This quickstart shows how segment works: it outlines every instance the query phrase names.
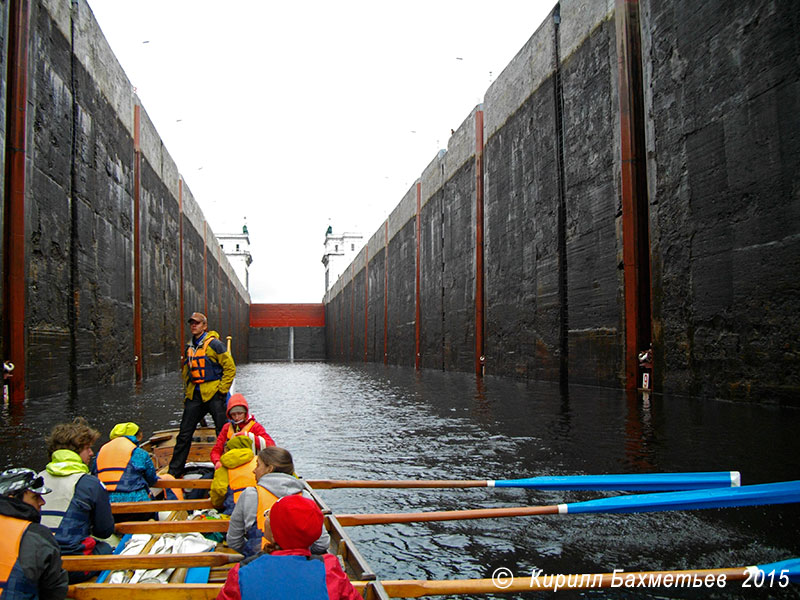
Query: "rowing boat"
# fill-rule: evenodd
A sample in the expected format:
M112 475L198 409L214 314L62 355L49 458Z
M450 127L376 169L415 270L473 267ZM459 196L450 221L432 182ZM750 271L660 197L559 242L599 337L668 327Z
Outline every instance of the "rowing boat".
M331 537L330 551L337 555L356 589L367 599L437 595L503 593L541 589L578 588L569 581L591 582L587 589L613 586L617 574L548 575L538 579L519 577L510 588L495 580L378 580L345 531L344 526L367 524L489 517L524 514L558 514L574 512L592 512L591 507L612 512L638 512L637 503L646 503L642 511L712 507L731 506L797 501L799 482L740 487L738 472L719 473L544 477L497 481L347 481L313 480L303 482L305 490L316 502L325 516L325 526ZM406 513L382 515L334 515L316 491L334 487L540 487L544 489L579 489L680 490L684 491L607 498L562 506L472 510L457 513ZM138 569L162 567L205 568L207 575L201 584L192 578L164 584L120 584L88 583L71 586L69 596L80 600L114 600L121 595L126 598L148 600L210 600L216 597L232 564L242 558L219 546L213 552L161 556L77 557L68 560L70 570L94 570L99 568ZM228 520L185 521L185 515L171 522L141 522L119 523L119 533L226 532ZM740 567L716 570L627 573L628 577L659 579L666 577L726 577L731 581L745 580L759 571L769 571L768 566ZM116 504L112 510L124 513L162 511L195 509L211 508L209 499ZM177 430L157 431L142 447L150 452L157 467L164 471L171 457ZM212 428L202 428L195 432L189 462L207 462L216 437ZM779 576L793 582L800 578L800 559L780 563ZM210 488L210 480L160 481L157 487ZM752 502L748 496L764 488L778 487L782 496Z
M65 568L72 571L101 569L131 571L135 569L170 568L176 567L179 576L168 583L114 584L96 580L70 586L67 597L82 600L120 597L174 600L189 597L199 600L214 599L226 578L229 568L242 557L221 543L210 552L186 554L93 556L87 557L70 557L64 561ZM384 600L389 598L376 576L328 506L310 486L304 482L304 489L323 511L325 527L331 538L329 552L339 557L343 569L350 579L357 583L357 587L366 600ZM186 510L210 508L210 501L205 499L190 501L161 501L114 504L111 510L116 513L172 511L170 519L186 525L178 528L181 532L198 531L227 530L227 520L212 520L184 521L187 517ZM155 433L140 446L150 453L157 471L164 474L172 456L178 430L162 430ZM216 441L216 431L210 427L200 427L194 434L187 463L210 463L210 452ZM209 479L184 479L176 481L158 481L157 487L209 488ZM138 523L134 522L117 524L118 533L125 534ZM177 531L175 522L164 522L164 526L173 534ZM187 569L194 571L193 576L183 579ZM205 579L198 583L198 574Z

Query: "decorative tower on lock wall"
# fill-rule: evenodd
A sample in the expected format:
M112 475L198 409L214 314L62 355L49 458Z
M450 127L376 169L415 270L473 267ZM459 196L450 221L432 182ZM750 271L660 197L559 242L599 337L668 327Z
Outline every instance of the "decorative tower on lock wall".
M345 232L339 235L334 234L330 225L326 232L324 244L325 248L321 263L325 266L325 292L327 293L331 285L336 281L363 246L363 234L354 232Z
M244 287L249 293L249 266L252 262L252 258L250 252L250 245L249 234L246 223L242 227L242 233L229 233L217 234L217 238L223 251Z

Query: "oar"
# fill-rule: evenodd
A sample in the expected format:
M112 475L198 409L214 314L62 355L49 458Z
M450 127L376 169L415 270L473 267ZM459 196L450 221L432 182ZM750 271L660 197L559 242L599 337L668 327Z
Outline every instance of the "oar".
M168 500L156 501L124 502L112 503L111 506L113 514L145 513L165 511L196 510L200 510L212 508L212 504L210 499L198 499L194 500Z
M800 583L800 559L795 559L757 566L696 570L622 572L590 574L541 574L537 576L513 578L509 576L499 579L425 580L384 580L380 582L389 596L403 598L414 598L433 595L518 593L524 592L614 588L624 589L636 587L640 583L645 587L669 587L682 588L697 587L720 589L726 582L751 580L753 590L763 586L786 587L790 581ZM356 588L361 589L363 582L353 582Z
M546 476L517 479L493 480L306 480L313 489L355 488L455 488L496 487L523 488L547 490L577 490L658 491L690 490L741 486L741 477L738 471L715 472L661 473L592 475Z
M788 560L757 566L699 570L624 572L594 574L541 574L535 577L530 577L495 579L433 580L384 580L379 582L390 597L412 598L433 595L518 593L536 591L556 591L560 589L587 589L620 588L631 587L641 582L656 587L667 585L689 587L696 581L717 582L724 576L724 582L753 580L754 588L771 580L773 586L785 587L788 582L800 583L800 558ZM121 597L131 600L173 600L178 597L187 600L214 600L221 588L222 584L120 584L116 585L85 583L69 586L68 597L78 600L116 600ZM375 582L353 581L353 585L359 592Z
M219 552L203 552L201 553L173 554L143 555L90 555L62 556L62 566L67 571L90 571L113 570L151 569L161 569L171 567L186 567L219 566L242 560L242 555Z
M634 513L659 511L703 509L800 502L800 481L795 481L727 488L619 496L558 505L411 513L355 514L336 515L339 523L344 526L353 526L375 524L420 522L556 514L594 513Z

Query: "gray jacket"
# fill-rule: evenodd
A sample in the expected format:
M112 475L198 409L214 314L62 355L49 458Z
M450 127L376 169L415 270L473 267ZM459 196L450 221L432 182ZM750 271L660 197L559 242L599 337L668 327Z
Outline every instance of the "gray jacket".
M258 501L258 491L254 488L247 488L241 494L231 515L228 532L226 537L228 545L241 553L245 547L247 531L256 524ZM302 481L291 475L273 472L263 475L258 481L258 485L266 489L279 498L300 493L305 497L309 497L307 493L303 491ZM323 554L327 552L330 542L330 535L323 529L321 536L311 547L311 553L316 554Z

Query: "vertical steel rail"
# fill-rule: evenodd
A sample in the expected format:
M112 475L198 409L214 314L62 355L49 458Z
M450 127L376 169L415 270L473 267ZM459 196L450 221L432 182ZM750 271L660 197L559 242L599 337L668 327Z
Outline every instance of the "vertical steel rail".
M638 385L638 352L647 349L651 341L650 277L648 215L644 131L644 122L638 0L616 0L615 9L619 86L622 222L625 318L625 384L627 389L635 389Z
M25 320L26 309L25 252L25 216L27 133L28 50L29 38L29 5L27 0L11 0L9 15L8 78L6 156L5 161L6 191L4 223L4 325L4 360L9 360L16 366L13 375L8 381L10 403L21 404L25 398L26 351Z
M178 339L178 347L180 354L180 364L182 367L183 357L183 350L185 337L185 322L184 305L184 260L183 243L184 239L183 224L183 180L181 176L178 181L179 185L178 191L179 209L179 274L179 310Z
M354 340L355 318L355 290L354 269L352 261L349 268L350 272L351 303L350 320L350 342L348 356L348 360L352 360L354 357Z
M474 336L475 342L475 374L480 377L484 374L485 357L484 352L484 319L485 315L484 290L484 180L484 159L483 155L484 143L484 114L482 110L477 110L475 117L475 203L476 208L475 237L475 328Z
M560 61L560 6L556 4L556 9L553 14L554 22L554 95L556 151L556 162L558 166L558 204L557 213L559 316L559 382L563 389L568 385L569 379L569 297L568 274L567 235L566 177L564 155L563 88Z
M203 226L203 279L204 301L204 305L203 314L208 316L208 280L207 273L208 275L207 254L207 223L204 219Z
M421 182L416 182L416 218L415 222L416 240L415 290L415 369L419 370L421 366L421 214Z
M364 354L363 359L366 363L368 359L368 319L369 287L369 242L366 243L365 250L366 254L365 271L365 295L364 318Z
M143 377L141 302L141 233L140 228L141 180L140 111L141 107L137 104L134 108L134 181L133 206L133 243L134 257L133 261L134 277L133 338L135 361L135 382L141 382Z
M216 283L218 300L219 304L218 309L218 327L221 331L223 328L223 306L224 302L223 289L223 283L227 280L227 275L224 271L221 260L222 252L219 244L216 244L217 264L218 264L217 271Z
M384 365L388 364L388 270L389 266L388 249L388 218L384 224L384 236L385 240L384 251L384 338L383 359Z

